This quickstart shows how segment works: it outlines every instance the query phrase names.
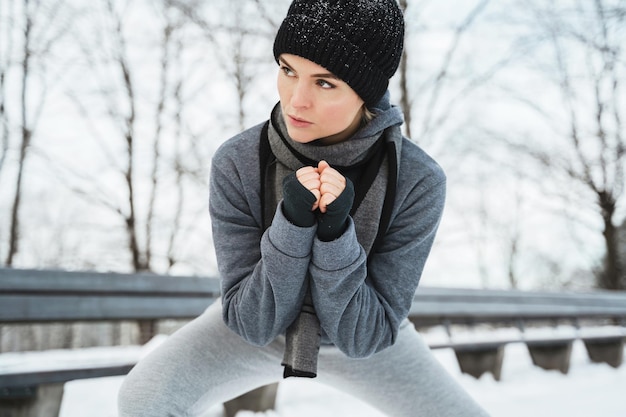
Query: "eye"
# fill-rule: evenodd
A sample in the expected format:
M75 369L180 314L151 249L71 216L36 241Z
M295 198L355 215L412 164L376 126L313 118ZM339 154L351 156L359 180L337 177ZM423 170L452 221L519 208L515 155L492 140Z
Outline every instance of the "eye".
M336 86L323 79L319 79L318 81L317 79L317 84L321 87L325 89L332 89L336 87Z
M291 77L295 76L295 74L292 69L284 65L282 65L281 64L280 69L286 76Z

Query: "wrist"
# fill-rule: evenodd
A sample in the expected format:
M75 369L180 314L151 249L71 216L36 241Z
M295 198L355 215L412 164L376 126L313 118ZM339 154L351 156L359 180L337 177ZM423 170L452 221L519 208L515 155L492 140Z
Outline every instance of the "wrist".
M348 224L348 216L354 200L354 189L351 181L346 178L346 186L337 199L327 206L326 212L318 216L318 223L317 236L322 241L328 242L336 239L344 233Z
M314 225L316 220L312 207L316 200L315 195L301 184L294 172L283 179L283 198L282 207L283 215L293 224L299 227L310 227Z

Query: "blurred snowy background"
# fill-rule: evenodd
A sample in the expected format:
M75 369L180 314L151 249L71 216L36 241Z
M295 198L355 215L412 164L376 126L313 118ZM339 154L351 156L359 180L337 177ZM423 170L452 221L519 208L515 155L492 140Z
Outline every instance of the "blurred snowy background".
M212 152L225 140L245 128L264 121L277 100L272 44L275 31L286 12L289 0L171 0L157 1L135 0L1 0L0 5L0 263L7 266L213 275L215 267L207 208L207 182ZM405 132L440 162L449 176L449 199L441 229L422 281L424 285L517 288L605 287L622 288L619 233L624 219L625 64L626 5L620 0L579 1L575 0L427 1L403 0L407 25L405 58L391 85L392 100L406 112Z

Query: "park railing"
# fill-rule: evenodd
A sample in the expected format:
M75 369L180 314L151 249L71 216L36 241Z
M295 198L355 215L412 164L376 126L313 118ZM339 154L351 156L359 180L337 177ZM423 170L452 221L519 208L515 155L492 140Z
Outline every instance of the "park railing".
M415 295L408 319L424 332L436 325L446 329L445 337L429 343L432 349L450 348L454 350L462 372L478 377L488 371L499 381L506 344L525 343L536 366L568 373L572 343L577 340L583 341L592 361L608 363L616 368L622 365L626 333L626 293L598 291L584 292L540 292L420 287ZM167 319L191 319L199 315L221 295L218 278L170 276L43 270L0 269L0 325L61 322L118 321L138 321L140 331L140 343L145 343L155 335L157 321ZM124 358L118 362L112 361L75 364L48 364L40 369L29 366L22 368L0 366L0 409L8 416L37 415L42 407L60 407L63 383L69 380L126 374L137 361ZM256 390L225 404L227 416L234 416L239 409L265 410L274 406L276 389L275 385ZM558 326L566 322L573 330L567 334L557 331ZM492 329L515 328L504 337ZM489 327L489 332L471 332L484 325Z

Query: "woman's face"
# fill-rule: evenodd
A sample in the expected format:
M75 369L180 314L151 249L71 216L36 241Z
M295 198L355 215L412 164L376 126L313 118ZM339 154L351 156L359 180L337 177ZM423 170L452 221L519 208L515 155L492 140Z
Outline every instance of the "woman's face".
M309 60L292 54L282 54L279 59L280 68L277 84L283 114L289 135L295 141L301 143L308 143L319 139L322 144L331 144L345 140L358 130L361 121L363 101L348 85L329 72L324 68Z

